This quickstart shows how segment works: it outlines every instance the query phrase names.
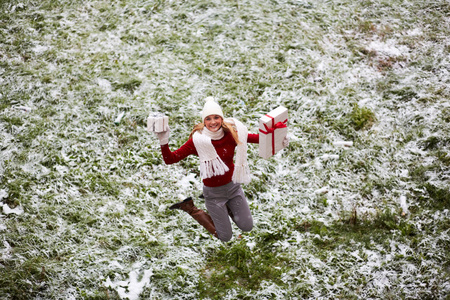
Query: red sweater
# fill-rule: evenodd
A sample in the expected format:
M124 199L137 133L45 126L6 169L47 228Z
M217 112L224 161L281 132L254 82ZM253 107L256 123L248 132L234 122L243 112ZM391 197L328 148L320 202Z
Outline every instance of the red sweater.
M227 184L232 181L232 177L234 169L234 165L233 160L235 149L237 145L231 134L225 133L224 137L219 140L212 140L212 143L218 155L230 170L225 173L226 174L214 176L210 178L203 179L204 185L210 187L218 187ZM192 139L190 139L178 149L172 152L170 149L168 144L161 146L162 155L166 164L172 164L180 161L190 155L194 155L198 156L195 146ZM259 134L248 134L248 143L259 143Z

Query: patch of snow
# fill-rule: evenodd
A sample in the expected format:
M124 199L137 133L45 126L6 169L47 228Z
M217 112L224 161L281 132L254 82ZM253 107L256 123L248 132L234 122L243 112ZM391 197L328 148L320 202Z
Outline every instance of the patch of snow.
M3 249L0 249L1 258L6 260L7 259L11 258L12 255L11 254L12 247L10 245L5 239L3 242Z
M329 192L329 188L327 187L323 187L314 191L314 194L325 194Z
M368 50L375 51L384 55L389 56L395 57L404 55L406 56L408 55L410 51L409 47L402 45L400 46L396 45L396 41L392 39L390 39L385 42L379 41L372 41L368 46Z
M334 147L335 146L342 147L351 147L353 146L353 142L351 141L337 141L333 142Z
M36 45L36 46L31 49L35 52L35 53L40 54L48 50L49 48L48 46L40 45Z
M5 199L8 195L8 192L4 189L0 189L0 202L4 197Z
M9 214L13 214L20 215L24 213L24 209L20 206L18 206L13 209L10 208L8 204L5 203L3 206L3 213L8 215Z
M188 173L186 176L182 177L178 184L184 190L189 188L197 181L198 181L196 174L192 173Z
M138 270L134 270L129 273L129 280L123 280L113 281L108 277L105 282L105 286L115 289L118 293L121 299L137 300L145 287L150 283L150 278L153 274L153 271L150 269L142 272Z
M60 165L57 165L54 167L55 169L60 175L64 175L69 172L69 171L68 167Z
M421 29L417 27L413 29L407 31L406 34L410 36L418 36L423 34L423 33L422 29Z

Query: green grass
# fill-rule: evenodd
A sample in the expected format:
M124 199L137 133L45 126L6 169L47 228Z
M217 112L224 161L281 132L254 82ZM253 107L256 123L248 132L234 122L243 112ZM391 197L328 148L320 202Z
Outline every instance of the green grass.
M204 269L202 271L202 279L199 284L199 297L202 299L222 299L226 295L227 291L233 288L244 291L255 291L261 289L261 285L263 281L269 281L281 286L285 285L281 279L282 274L289 269L289 259L279 254L276 247L272 245L272 237L268 236L261 236L255 246L250 249L245 240L228 245L223 245L212 253L210 253Z
M6 266L11 271L6 274L2 274L0 281L1 284L4 288L4 293L8 295L15 295L10 299L23 299L36 298L47 288L46 283L49 277L55 275L45 269L46 261L40 257L35 259L27 259L23 264L17 265L11 265L7 263Z
M250 247L246 237L241 240L223 245L208 255L207 261L202 273L202 278L199 284L199 294L201 299L223 299L231 289L238 289L238 297L246 298L252 291L256 291L261 288L261 284L266 281L274 283L283 289L288 287L282 279L283 274L297 272L295 257L283 250L277 242L288 239L289 243L295 243L295 240L289 240L289 236L294 232L304 233L311 237L310 241L303 245L305 247L317 257L324 261L329 261L334 256L332 252L344 249L354 249L355 245L360 245L360 251L375 249L376 245L383 245L388 248L393 239L400 240L411 245L417 252L406 257L401 256L397 258L420 263L426 254L421 252L419 245L421 239L414 225L399 214L388 211L380 212L373 216L358 216L355 210L342 215L341 219L329 225L316 220L308 220L294 219L286 221L287 227L275 233L259 234L249 238L257 241ZM301 294L311 297L312 291L303 286ZM368 278L361 278L357 280L359 284L367 284ZM299 281L299 285L305 284ZM340 270L345 273L345 269ZM310 242L311 246L307 247Z
M375 114L369 109L364 107L360 107L356 104L353 108L352 112L350 115L351 124L356 130L367 129L371 127L376 120Z

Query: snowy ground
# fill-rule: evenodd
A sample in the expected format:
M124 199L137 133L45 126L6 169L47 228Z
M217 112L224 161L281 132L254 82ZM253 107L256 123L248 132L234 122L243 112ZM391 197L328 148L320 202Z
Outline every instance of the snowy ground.
M1 1L0 15L0 299L242 299L390 298L415 299L446 299L450 291L449 237L450 113L450 4L448 0L434 1L367 0L203 1L52 1ZM254 216L255 230L223 245L184 214L166 209L177 200L202 193L197 158L193 157L173 166L163 165L157 140L145 131L145 119L150 111L161 111L170 117L172 150L185 142L207 96L217 96L226 114L240 119L255 133L260 116L282 104L289 109L290 146L269 160L258 158L256 146L248 147L253 182L244 187Z

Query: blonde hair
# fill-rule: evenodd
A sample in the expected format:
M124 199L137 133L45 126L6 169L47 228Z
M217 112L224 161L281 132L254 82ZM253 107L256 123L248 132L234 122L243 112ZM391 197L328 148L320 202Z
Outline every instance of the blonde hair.
M239 140L237 131L235 127L231 124L226 122L222 119L222 127L225 133L230 133L235 141L238 145L242 143ZM194 133L198 131L202 131L205 126L204 123L199 123L195 125L190 135L189 134L189 139L191 139L192 138Z

